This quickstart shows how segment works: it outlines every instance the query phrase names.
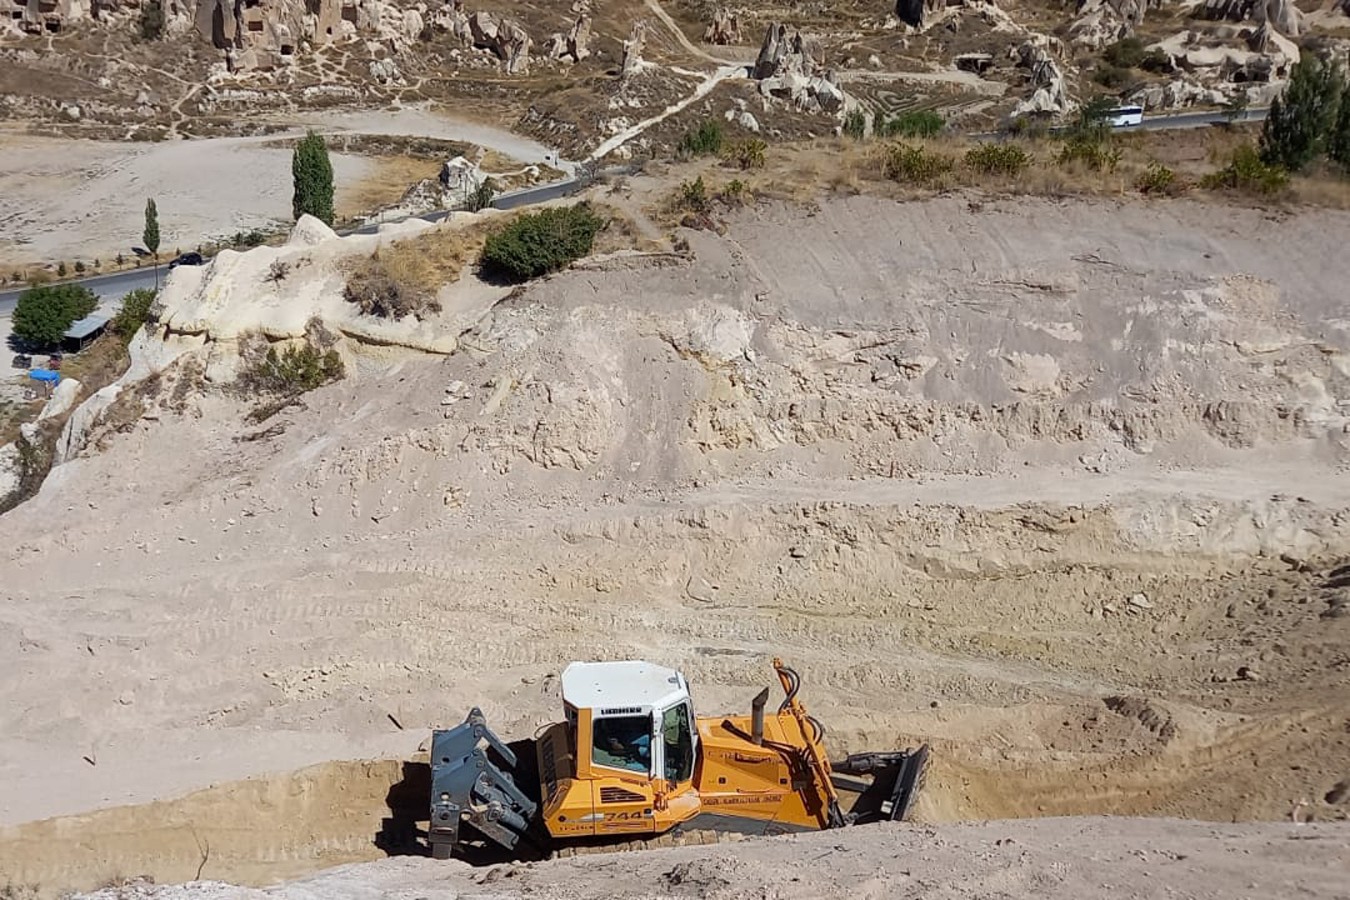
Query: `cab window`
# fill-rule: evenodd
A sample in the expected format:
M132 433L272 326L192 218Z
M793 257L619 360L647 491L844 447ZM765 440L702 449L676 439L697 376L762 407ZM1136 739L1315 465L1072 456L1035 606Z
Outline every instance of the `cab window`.
M593 721L593 762L598 765L646 774L651 771L651 718L639 715L598 718Z
M680 784L692 778L694 756L688 703L682 703L665 711L662 718L662 733L665 761L665 779Z

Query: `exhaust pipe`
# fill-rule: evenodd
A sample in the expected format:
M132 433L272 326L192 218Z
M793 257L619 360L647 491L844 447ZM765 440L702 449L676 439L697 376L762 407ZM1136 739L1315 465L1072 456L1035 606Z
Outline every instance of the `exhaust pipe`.
M770 690L767 686L752 700L752 742L757 745L763 745L764 725L764 712L769 696Z

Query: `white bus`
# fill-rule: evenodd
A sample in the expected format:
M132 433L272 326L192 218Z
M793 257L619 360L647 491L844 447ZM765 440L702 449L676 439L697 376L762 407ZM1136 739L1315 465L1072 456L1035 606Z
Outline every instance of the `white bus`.
M1116 107L1108 112L1106 118L1112 127L1125 127L1141 125L1143 120L1143 107L1138 105Z

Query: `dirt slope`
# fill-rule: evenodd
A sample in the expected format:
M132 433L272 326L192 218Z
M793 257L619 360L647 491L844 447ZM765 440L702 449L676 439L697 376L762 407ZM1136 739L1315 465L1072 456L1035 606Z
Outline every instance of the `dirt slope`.
M914 829L879 825L854 831L746 841L727 846L651 851L476 870L459 863L404 859L347 867L264 891L207 883L161 888L136 886L98 891L82 900L311 900L369 900L402 897L448 900L452 898L585 897L664 898L696 897L708 900L791 900L798 898L923 898L927 900L970 900L974 898L1042 897L1081 900L1178 897L1207 898L1299 896L1317 900L1345 897L1344 873L1350 865L1350 828L1344 825L1216 825L1171 820L1051 819Z
M191 879L210 840L208 876L260 883L334 863L371 858L402 766L312 762L378 757L415 761L426 733L480 704L500 734L523 737L557 712L557 674L568 660L640 655L684 668L703 712L746 708L778 654L799 668L836 753L932 741L937 761L918 815L924 821L1103 813L1231 820L1346 817L1334 786L1350 775L1350 480L1345 475L1350 366L1343 243L1350 217L1324 212L1285 216L1181 202L1149 205L955 199L896 205L862 198L827 203L810 215L776 205L749 211L723 236L689 232L692 255L611 258L553 278L494 308L443 362L368 351L348 379L260 426L245 425L240 402L209 391L178 414L104 436L102 452L60 467L39 498L0 520L0 678L13 702L0 707L0 876L82 889L116 874ZM267 800L240 778L267 773Z

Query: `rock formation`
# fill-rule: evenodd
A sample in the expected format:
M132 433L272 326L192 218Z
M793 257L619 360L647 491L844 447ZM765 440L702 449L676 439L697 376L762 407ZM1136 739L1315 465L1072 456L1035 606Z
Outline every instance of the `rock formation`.
M1298 36L1302 29L1302 15L1291 0L1206 0L1198 12L1205 19L1238 22L1250 20L1263 24L1268 23L1287 36Z
M1261 9L1260 20L1262 24L1271 24L1283 34L1287 36L1298 36L1302 30L1302 24L1301 13L1291 0L1266 0Z
M717 45L728 45L742 43L743 39L739 18L724 8L719 8L715 11L713 19L705 31L703 40L707 43Z
M1257 0L1206 0L1196 13L1203 18L1211 20L1226 20L1238 22L1246 20L1257 6Z
M929 22L931 16L947 7L947 0L896 0L894 10L895 16L907 25L922 30Z
M530 50L532 42L527 32L517 23L507 18L496 19L489 12L479 11L469 16L468 23L473 46L491 51L504 62L507 74L524 74L528 72Z
M231 71L274 69L286 63L296 52L309 13L303 0L201 0L197 7L195 19L198 32L217 48L224 51ZM315 24L333 22L335 12L340 16L342 10L330 2L327 9L320 7L320 13L314 17Z
M69 24L95 16L97 0L0 0L0 22L18 31L32 34L57 33Z
M642 61L641 53L645 45L646 33L645 21L639 19L633 26L629 37L624 43L620 77L626 80L639 70Z
M1031 97L1020 102L1013 111L1014 117L1030 113L1044 113L1061 114L1067 112L1071 105L1062 71L1045 43L1029 40L1014 48L1010 48L1009 55L1016 60L1018 66L1030 70L1030 80L1035 89Z
M589 43L592 31L592 22L588 4L584 2L573 3L572 11L577 17L567 34L555 33L545 42L545 54L548 58L580 62L590 56Z
M1229 98L1221 91L1206 88L1193 82L1178 79L1162 85L1150 85L1136 91L1130 95L1130 100L1141 104L1147 109L1165 109L1187 107L1197 105L1219 106L1225 104Z
M790 101L799 110L810 112L824 111L833 113L841 111L847 104L847 96L818 62L819 48L796 31L790 31L786 25L777 22L769 24L751 74L759 83L761 95Z

